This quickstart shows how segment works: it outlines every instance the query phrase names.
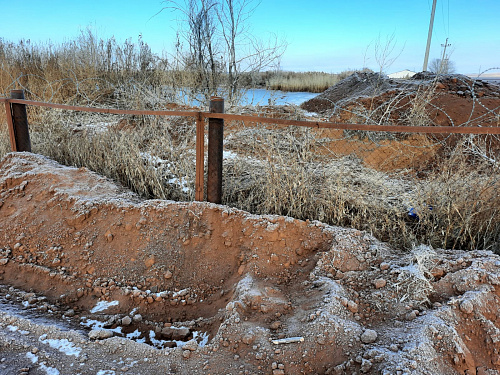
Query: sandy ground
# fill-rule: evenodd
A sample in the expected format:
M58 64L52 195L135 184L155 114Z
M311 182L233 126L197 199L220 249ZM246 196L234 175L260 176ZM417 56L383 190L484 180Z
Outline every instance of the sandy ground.
M391 248L364 232L278 216L258 216L223 206L197 202L145 201L88 170L62 166L42 156L26 153L9 153L0 163L0 364L0 374L246 374L497 374L500 370L499 257L487 251L460 252L418 247L408 254Z

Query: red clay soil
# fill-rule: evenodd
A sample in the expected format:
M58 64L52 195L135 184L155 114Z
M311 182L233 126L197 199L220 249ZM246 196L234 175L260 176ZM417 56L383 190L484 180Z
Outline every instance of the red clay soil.
M364 232L278 216L258 216L223 206L198 202L184 203L156 200L143 200L90 171L62 166L42 156L26 153L10 153L0 163L0 308L0 373L5 374L225 374L493 374L500 370L500 292L499 288L500 258L488 251L469 252L436 250L420 245L409 254L393 249Z

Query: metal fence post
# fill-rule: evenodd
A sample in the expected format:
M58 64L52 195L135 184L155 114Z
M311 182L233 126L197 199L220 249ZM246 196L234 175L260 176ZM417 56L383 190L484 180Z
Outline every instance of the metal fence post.
M195 191L195 201L203 201L204 195L204 128L205 124L200 111L196 120L196 168Z
M207 200L208 202L220 204L222 201L222 186L223 174L222 170L223 166L223 141L224 119L209 118L208 143L208 164L207 187ZM210 113L224 113L224 99L219 97L211 97L210 104Z
M31 145L29 133L27 116L26 105L24 104L11 103L11 110L12 116L13 130L15 141L16 151L20 152L24 151L31 152ZM24 99L24 90L11 90L11 99Z
M5 101L5 110L8 129L9 134L9 138L12 152L17 152L17 147L16 143L15 134L12 116L12 112L11 105L9 101Z

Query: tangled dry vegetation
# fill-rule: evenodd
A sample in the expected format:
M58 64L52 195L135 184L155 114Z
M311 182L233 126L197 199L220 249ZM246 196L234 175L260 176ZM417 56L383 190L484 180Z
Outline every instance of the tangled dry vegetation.
M417 140L427 139L428 146L419 148L410 142L408 147L416 147L415 155L409 156L403 139L375 141L358 134L344 134L340 137L330 136L309 129L254 126L234 123L226 125L224 165L224 204L258 214L276 214L311 220L316 219L331 224L367 230L382 240L408 249L417 243L426 243L435 247L472 249L483 248L498 250L500 229L499 174L497 165L470 152L471 144L477 146L480 137L465 136L449 145L422 137ZM194 200L195 153L195 125L184 118L143 118L119 119L115 116L84 116L48 110L38 121L31 119L31 133L34 152L42 154L68 165L85 166L101 174L108 176L148 198L181 200ZM397 159L400 168L385 168L390 159ZM299 109L292 107L293 117L302 116ZM408 216L412 207L418 216ZM422 159L422 152L429 158Z
M373 132L318 130L290 127L282 128L253 123L225 123L224 204L259 214L279 214L365 230L382 240L407 249L419 242L439 248L484 249L500 250L499 143L498 136L431 136ZM183 201L194 199L195 162L195 128L193 120L176 117L94 115L29 107L29 119L33 150L68 165L83 166L114 179L145 197ZM438 80L420 77L427 85L406 82L404 87L364 71L350 76L328 90L318 99L304 105L305 110L316 110L320 119L378 124L399 123L415 126L433 123L439 125L478 125L499 126L498 95L500 88L475 81L460 82L456 77ZM15 85L26 88L29 99L133 109L155 109L176 108L159 88L165 83L155 72L145 69L125 76L126 68L116 72L111 64L105 78L91 66L107 66L104 60L93 65L85 61L80 65L65 66L61 56L42 70L26 45L17 54L19 65L31 74L2 70L2 89L6 92ZM297 107L231 107L230 112L296 119L311 119L310 114ZM6 126L0 126L0 154L4 156L9 150ZM126 49L112 43L109 48L127 64ZM463 122L452 117L468 102ZM73 78L64 78L68 70L74 73ZM470 91L460 89L468 83ZM42 58L48 65L50 55Z

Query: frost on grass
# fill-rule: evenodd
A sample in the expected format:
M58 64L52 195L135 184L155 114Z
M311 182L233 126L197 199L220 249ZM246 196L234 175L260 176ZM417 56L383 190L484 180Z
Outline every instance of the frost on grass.
M436 252L430 247L425 245L421 245L412 249L407 258L409 264L398 269L399 274L397 278L397 282L396 286L399 292L401 302L408 300L416 301L421 304L429 302L428 296L432 293L434 289L431 282L432 278L430 271L434 264L433 260L437 257Z

